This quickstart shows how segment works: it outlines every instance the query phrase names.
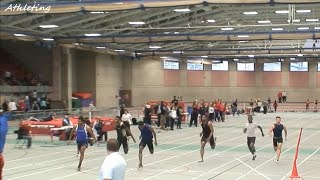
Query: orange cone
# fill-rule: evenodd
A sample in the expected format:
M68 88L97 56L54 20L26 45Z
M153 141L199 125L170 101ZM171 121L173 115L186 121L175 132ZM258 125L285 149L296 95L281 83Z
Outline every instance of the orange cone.
M300 178L300 176L299 176L297 171L296 160L293 165L292 173L290 177L292 179L296 178Z

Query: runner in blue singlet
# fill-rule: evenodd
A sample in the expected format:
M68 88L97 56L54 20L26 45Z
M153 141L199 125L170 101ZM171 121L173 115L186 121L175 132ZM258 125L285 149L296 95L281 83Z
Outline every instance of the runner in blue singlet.
M277 157L276 162L279 162L279 160L281 152L282 142L283 144L282 132L284 129L285 133L285 140L287 140L287 128L282 124L281 123L281 119L278 115L276 118L276 123L270 128L269 132L270 136L272 132L273 134L273 145L275 152L276 150Z
M75 136L79 152L80 152L80 156L78 168L78 171L80 171L82 162L84 157L84 153L86 149L88 146L88 142L89 138L88 137L88 132L91 138L92 137L94 140L95 143L96 139L96 138L93 133L91 128L85 123L87 121L81 116L80 115L78 124L74 126L70 134L68 145L69 145L71 141L74 134L75 134Z

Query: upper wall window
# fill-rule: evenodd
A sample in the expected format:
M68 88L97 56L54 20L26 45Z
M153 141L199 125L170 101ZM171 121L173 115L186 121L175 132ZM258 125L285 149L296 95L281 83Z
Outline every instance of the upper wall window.
M263 70L266 71L281 71L281 62L274 62L272 63L264 63L264 65Z
M163 66L164 69L168 69L179 70L179 62L171 61L164 61Z
M291 62L290 65L290 71L308 71L308 62Z
M318 62L318 70L320 73L320 62Z
M202 63L187 63L187 70L204 70L204 67Z
M237 63L237 70L240 71L254 71L255 67L254 69L254 63Z
M212 70L219 71L228 71L228 61L222 61L222 63L219 61L220 62L212 61Z

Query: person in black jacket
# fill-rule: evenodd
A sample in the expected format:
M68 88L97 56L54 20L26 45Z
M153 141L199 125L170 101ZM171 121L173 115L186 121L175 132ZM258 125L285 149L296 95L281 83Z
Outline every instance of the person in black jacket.
M189 127L191 127L194 121L195 126L197 127L198 119L199 111L197 105L193 105L193 109L191 114L191 118Z
M160 120L160 126L163 131L165 129L164 124L164 123L166 119L166 109L163 101L161 101L160 108L161 113Z
M26 125L21 125L18 130L17 132L18 138L16 139L27 139L27 148L29 149L31 147L32 143L32 137L30 136L30 132L28 126Z
M181 106L180 105L177 109L177 118L178 116L177 125L177 129L183 129L181 127L181 123L183 114L183 110Z

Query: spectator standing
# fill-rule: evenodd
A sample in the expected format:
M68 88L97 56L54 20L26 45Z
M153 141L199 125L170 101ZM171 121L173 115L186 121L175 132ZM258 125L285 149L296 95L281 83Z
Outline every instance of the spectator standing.
M278 105L277 101L275 100L273 104L273 105L275 112L276 113Z
M310 102L309 99L307 99L306 104L306 111L310 110L309 109Z
M313 111L317 112L318 110L318 100L315 100L315 104L314 102L315 106L315 110Z
M8 105L11 112L12 111L17 111L17 107L16 103L12 98Z
M281 103L282 101L282 96L283 96L281 91L279 91L278 94L278 102Z
M286 91L283 91L282 94L283 103L286 103L287 101L287 95Z

